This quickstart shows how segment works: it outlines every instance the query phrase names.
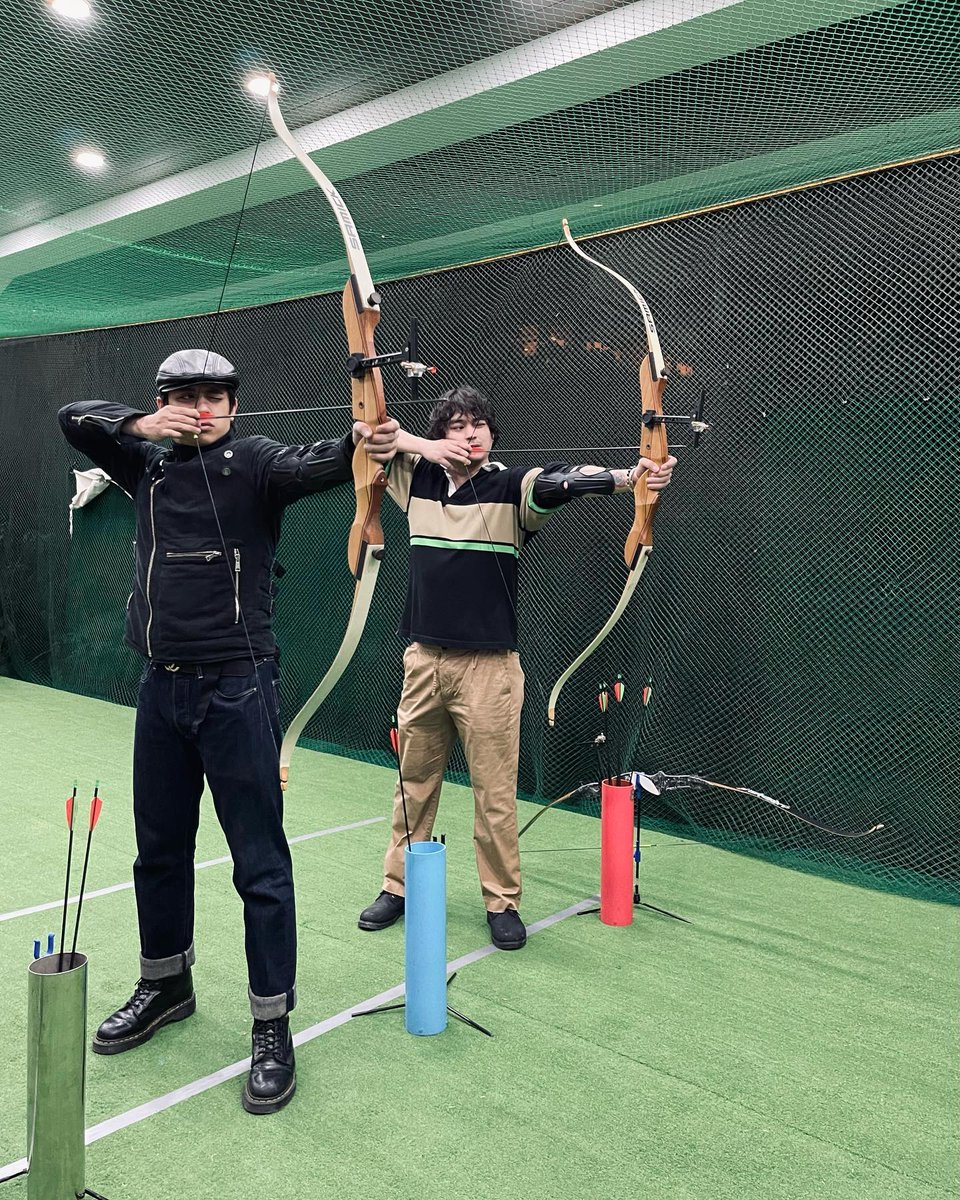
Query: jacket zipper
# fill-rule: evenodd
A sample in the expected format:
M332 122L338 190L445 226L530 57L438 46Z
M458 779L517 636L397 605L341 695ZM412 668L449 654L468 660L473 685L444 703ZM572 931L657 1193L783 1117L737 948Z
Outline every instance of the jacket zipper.
M240 608L239 593L240 583L241 561L239 548L234 548L234 577L235 599L235 624L238 624L240 619Z
M137 542L137 538L132 539L133 557L134 588L128 596L126 604L126 610L129 612L134 596L136 585Z
M148 565L146 581L146 596L148 612L148 619L146 627L145 636L148 658L152 658L151 632L153 613L150 591L152 573L156 551L155 515L154 508L154 496L155 490L160 480L156 479L151 485L150 492L150 522L152 545Z
M202 551L186 552L179 552L167 551L165 557L172 559L202 558L208 563L222 556L220 550L203 550Z
M100 416L90 413L87 413L72 417L75 423L81 424L87 421L99 422L108 428L116 423L115 419Z

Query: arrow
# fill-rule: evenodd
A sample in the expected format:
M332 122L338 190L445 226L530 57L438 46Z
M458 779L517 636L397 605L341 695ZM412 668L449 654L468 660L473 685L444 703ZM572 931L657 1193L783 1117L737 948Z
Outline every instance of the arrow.
M58 966L58 971L63 970L63 955L66 932L67 910L71 869L74 829L74 816L77 785L75 780L71 796L67 797L65 809L68 832L68 848L64 899L60 940L60 952Z
M99 796L99 781L97 781L90 805L88 820L88 828L81 880L78 901L78 907L71 949L71 967L75 956L87 874L93 831L99 819L102 808L102 800Z

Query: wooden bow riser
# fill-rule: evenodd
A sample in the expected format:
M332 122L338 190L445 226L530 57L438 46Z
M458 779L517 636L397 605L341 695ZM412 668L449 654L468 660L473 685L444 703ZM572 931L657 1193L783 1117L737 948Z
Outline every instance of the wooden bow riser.
M661 494L648 488L645 474L634 487L635 512L634 521L625 543L624 558L627 568L632 571L642 555L652 553L654 518ZM667 381L665 376L654 379L650 354L645 354L640 367L639 376L643 412L662 415L662 396ZM659 464L670 456L665 422L658 422L651 425L642 424L641 429L640 456Z
M381 502L387 487L387 477L382 467L366 453L364 443L360 442L354 449L353 472L356 497L356 513L348 537L348 566L355 578L361 578L366 554L369 549L382 550L384 538L380 517ZM379 320L379 308L359 306L355 282L351 276L343 291L343 313L349 350L367 357L375 357L374 333ZM379 367L364 371L362 376L351 380L353 420L364 421L374 430L387 421L382 379Z

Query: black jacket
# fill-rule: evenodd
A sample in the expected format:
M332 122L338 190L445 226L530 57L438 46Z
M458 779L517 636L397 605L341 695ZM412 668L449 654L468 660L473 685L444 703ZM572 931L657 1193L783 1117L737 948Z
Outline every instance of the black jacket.
M277 653L272 629L274 560L284 507L296 500L352 478L352 437L304 446L287 446L262 437L236 438L232 429L215 443L201 449L176 445L169 448L118 432L125 421L145 414L122 404L93 401L70 404L59 411L59 422L69 443L84 453L134 499L136 510L135 579L127 610L125 640L146 657L162 661L215 662ZM221 538L202 467L206 471L223 534Z

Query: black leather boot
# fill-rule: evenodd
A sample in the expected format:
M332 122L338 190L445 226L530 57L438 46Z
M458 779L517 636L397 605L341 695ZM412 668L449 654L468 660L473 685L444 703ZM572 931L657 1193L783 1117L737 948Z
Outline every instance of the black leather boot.
M392 925L404 915L405 905L404 898L382 890L376 900L361 912L358 922L358 927L362 930L373 931L383 929Z
M252 1035L252 1063L242 1097L242 1104L247 1113L266 1114L276 1112L287 1104L296 1090L295 1063L293 1041L289 1029L289 1018L285 1016L268 1020L254 1020Z
M148 1041L164 1025L185 1019L195 1012L196 1000L192 982L192 971L188 968L184 972L158 980L139 980L131 998L100 1025L93 1039L92 1050L99 1054L117 1054L136 1047Z

